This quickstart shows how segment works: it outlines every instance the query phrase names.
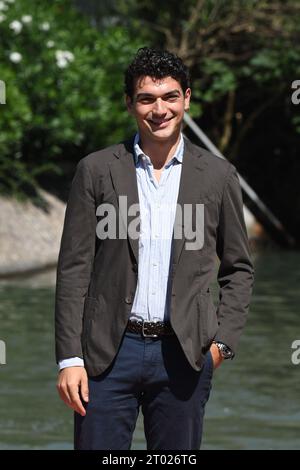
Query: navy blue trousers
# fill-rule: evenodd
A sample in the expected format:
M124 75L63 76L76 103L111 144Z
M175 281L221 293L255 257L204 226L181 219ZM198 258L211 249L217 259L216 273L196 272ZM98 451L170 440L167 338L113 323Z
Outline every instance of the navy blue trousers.
M142 409L147 450L199 450L201 443L205 405L209 397L213 372L213 363L211 353L206 354L204 364L200 372L195 371L189 364L175 335L156 338L144 338L138 334L126 332L122 340L118 353L113 362L105 372L98 376L89 378L89 402L85 405L86 413L85 418L75 412L75 420L74 437L75 449L84 450L128 450L131 446L132 438L140 408Z

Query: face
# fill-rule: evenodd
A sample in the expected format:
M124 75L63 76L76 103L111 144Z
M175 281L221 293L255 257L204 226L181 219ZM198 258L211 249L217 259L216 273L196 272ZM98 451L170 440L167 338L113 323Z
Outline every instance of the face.
M135 117L142 140L161 142L176 138L179 135L184 114L189 108L191 92L189 88L183 93L180 83L171 77L153 80L152 77L147 76L140 79L136 82L132 101L127 95L126 102L128 111Z

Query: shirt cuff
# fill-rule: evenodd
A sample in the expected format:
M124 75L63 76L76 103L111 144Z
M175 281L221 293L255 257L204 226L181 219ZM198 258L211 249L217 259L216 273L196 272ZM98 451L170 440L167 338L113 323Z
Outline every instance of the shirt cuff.
M84 360L78 357L74 357L63 360L59 361L58 365L59 369L60 370L65 369L63 368L78 366L84 367Z

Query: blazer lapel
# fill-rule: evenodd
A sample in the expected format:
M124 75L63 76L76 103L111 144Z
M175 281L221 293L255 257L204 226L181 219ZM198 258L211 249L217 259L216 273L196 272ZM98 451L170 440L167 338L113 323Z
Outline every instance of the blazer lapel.
M125 214L121 211L126 228L134 219L140 224L140 216L135 214L131 215L128 214L128 209L135 203L139 208L139 202L136 173L133 150L133 138L124 144L115 154L116 159L110 166L111 175L115 191L118 197L118 205L119 203L119 196L127 196L127 210ZM207 163L201 158L202 154L200 149L192 145L191 142L185 139L185 147L177 203L181 208L181 214L184 215L184 204L192 204L194 209L196 203L200 203L201 195L207 193L207 182L204 177L205 170ZM174 227L172 245L172 267L173 275L178 264L185 241L184 227L182 218L176 216L175 221L178 227ZM127 229L127 234L132 251L137 263L138 263L138 237L132 237L132 234ZM174 232L176 230L183 235L179 238L174 238Z
M127 228L127 235L132 251L137 263L138 263L138 238L132 236L128 228L130 224L134 219L138 223L133 225L138 227L138 224L140 224L139 201L137 184L136 171L134 160L133 147L133 143L134 139L125 142L121 149L114 154L116 158L114 162L110 164L110 170L114 188L116 192L119 208L120 210L119 199L120 196L127 196L127 211L121 210L121 214L126 228ZM128 214L128 210L133 204L137 204L138 211L131 215ZM138 228L136 232L140 232Z
M185 147L180 182L177 204L181 207L181 217L176 216L175 220L173 236L173 244L172 273L174 277L175 270L178 264L185 241L184 222L184 204L191 204L193 208L193 215L195 210L195 204L200 202L201 198L201 194L205 193L205 182L204 175L207 164L203 158L200 149L192 145L191 142L185 139ZM179 231L176 232L183 235L179 238L174 238L175 229Z

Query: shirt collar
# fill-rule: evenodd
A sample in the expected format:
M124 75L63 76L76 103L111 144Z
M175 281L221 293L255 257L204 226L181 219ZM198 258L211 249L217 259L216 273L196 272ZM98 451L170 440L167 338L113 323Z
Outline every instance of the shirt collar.
M182 163L184 150L184 141L182 133L180 135L180 140L176 148L176 150L172 158L168 163L168 167L175 158L179 163ZM137 165L139 158L143 155L147 156L145 157L150 160L148 156L144 154L144 153L139 145L140 137L139 133L136 133L134 140L134 146L133 144L134 149L134 153L135 163Z

